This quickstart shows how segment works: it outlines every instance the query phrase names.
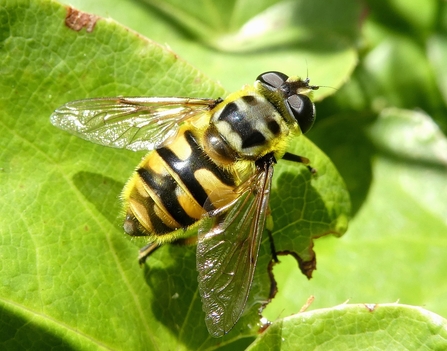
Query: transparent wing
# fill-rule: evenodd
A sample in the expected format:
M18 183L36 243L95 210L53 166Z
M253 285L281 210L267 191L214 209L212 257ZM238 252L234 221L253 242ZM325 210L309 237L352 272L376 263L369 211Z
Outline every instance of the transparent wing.
M241 186L241 196L230 205L225 208L217 210L204 220L199 229L199 239L197 249L197 267L199 275L199 289L202 299L203 309L206 314L206 324L210 333L216 337L222 336L231 330L240 317L246 304L253 278L266 217L273 172L273 165L266 163L264 169L259 169L257 173Z
M115 97L113 98L98 98L72 101L55 110L51 117L51 123L56 126L89 141L108 146L120 148L126 148L134 151L141 150L149 150L155 148L171 137L175 135L181 122L207 111L216 104L218 100L210 99L166 97Z

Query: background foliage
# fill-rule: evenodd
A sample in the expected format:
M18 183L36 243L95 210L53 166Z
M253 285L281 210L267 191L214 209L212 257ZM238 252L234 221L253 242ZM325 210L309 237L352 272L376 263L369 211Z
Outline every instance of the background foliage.
M67 349L241 349L254 341L255 313L251 313L223 340L210 339L202 325L203 317L195 285L194 248L165 247L151 262L150 269L138 270L135 259L136 246L121 235L118 194L141 155L109 149L68 136L49 125L49 116L54 108L72 99L109 95L179 95L217 97L253 81L258 74L267 70L279 70L291 75L309 76L313 84L328 86L316 92L318 120L308 137L330 157L345 180L353 206L348 232L341 238L328 236L315 241L318 269L309 282L297 271L295 260L284 255L274 271L280 291L263 315L276 322L250 347L255 350L259 345L287 349L299 344L302 349L392 348L397 349L446 349L445 325L447 289L442 267L447 265L447 166L446 115L447 83L447 13L445 1L380 1L329 0L307 1L116 1L69 1L74 7L109 19L98 21L93 31L73 31L64 25L67 8L51 1L7 0L0 2L0 204L0 279L0 341L4 349L42 349L52 347ZM293 177L290 168L278 165L273 202L278 204L285 195L279 186L287 181L310 185L303 172ZM338 186L337 173L305 138L294 146L298 151L309 150L321 174L326 168ZM256 278L252 300L265 298L262 277ZM347 212L346 198L342 195L334 206L338 214ZM296 314L310 295L316 298L306 313ZM313 182L330 196L331 190L321 179ZM279 204L274 228L284 225ZM288 239L281 239L277 231L280 249L288 249ZM434 314L419 308L387 303L398 301L402 304L422 306ZM343 226L336 215L332 224L342 232ZM153 44L131 30L162 44ZM353 305L339 305L349 299Z

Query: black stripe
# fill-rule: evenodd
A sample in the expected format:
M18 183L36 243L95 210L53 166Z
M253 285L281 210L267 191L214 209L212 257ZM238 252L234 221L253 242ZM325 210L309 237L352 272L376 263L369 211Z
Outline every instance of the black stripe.
M186 227L196 222L196 219L192 218L187 214L179 203L175 192L177 185L174 178L169 175L160 176L143 168L137 169L137 172L141 178L157 195L168 212L181 226ZM150 221L153 221L152 216ZM151 212L149 209L149 215ZM152 222L156 225L158 224Z
M259 102L257 100L254 96L249 95L241 97L242 100L249 105L255 105Z
M205 169L211 172L223 183L230 186L234 186L235 185L231 174L218 167L214 162L212 162L197 143L193 135L190 131L186 131L184 135L186 140L190 146L192 153L188 159L184 160L180 160L168 147L165 147L155 150L160 156L171 168L179 177L190 193L199 205L203 207L208 197L207 193L205 191L194 175L197 170ZM206 208L207 212L215 208Z
M166 225L163 221L157 214L155 210L156 205L152 198L147 199L149 200L147 204L146 205L148 209L148 211L149 219L154 230L154 234L158 235L167 234L178 228L172 228Z
M233 102L228 104L222 111L218 119L218 120L222 121L226 121L231 127L233 131L237 133L241 137L242 143L242 148L249 148L257 145L261 145L265 143L266 139L262 133L258 130L254 128L252 123L246 118L246 113L238 108L237 104ZM247 96L244 98L251 98L251 96Z
M267 122L267 126L271 133L275 135L279 133L280 131L280 126L275 120L271 120Z
M223 120L229 122L230 124L231 125L235 115L236 114L239 112L239 109L236 103L232 102L230 103L228 103L224 108L218 118L219 121Z
M256 130L253 130L251 134L247 135L242 141L242 148L249 148L257 145L261 145L265 143L266 139L262 133Z

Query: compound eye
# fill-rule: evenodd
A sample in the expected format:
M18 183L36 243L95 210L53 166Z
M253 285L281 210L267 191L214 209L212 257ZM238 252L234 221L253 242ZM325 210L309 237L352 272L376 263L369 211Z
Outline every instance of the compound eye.
M315 108L313 103L309 97L305 95L300 94L296 94L291 96L287 98L287 103L294 117L297 121L303 134L306 133L312 126L315 120Z
M271 71L263 73L257 77L257 80L263 83L269 87L274 88L276 89L281 87L281 86L288 78L288 76L280 72L274 71Z

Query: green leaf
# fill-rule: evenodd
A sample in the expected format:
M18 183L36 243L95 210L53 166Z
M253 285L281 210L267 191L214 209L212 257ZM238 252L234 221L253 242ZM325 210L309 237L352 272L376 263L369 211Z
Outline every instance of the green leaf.
M295 350L298 344L300 350L388 350L441 350L447 348L447 321L439 316L421 308L396 304L377 304L349 305L345 304L334 308L296 314L273 323L247 350Z
M60 347L78 349L208 349L229 345L240 348L252 341L259 318L254 303L265 300L269 296L270 282L267 270L271 255L267 240L263 245L247 313L232 332L222 340L212 339L206 331L196 280L194 247L165 246L152 256L142 272L136 260L137 246L123 235L119 193L142 155L128 151L109 149L80 140L54 128L49 122L49 116L55 108L70 100L97 96L144 95L216 97L225 95L224 89L165 47L151 41L111 20L74 12L52 1L11 0L0 6L0 134L0 178L2 198L0 224L1 247L0 325L2 348L35 350ZM274 236L280 250L295 250L305 260L313 261L312 241L314 237L331 232L340 235L345 230L349 201L341 179L326 157L311 143L303 137L298 139L292 150L311 159L319 174L313 178L306 168L299 165L278 165L275 169L275 185L272 196L275 231ZM249 79L231 70L239 84L252 82L262 68L296 72L296 61L301 55L293 48L289 56L284 52L262 53L264 64L252 64ZM346 79L355 62L354 48L343 46L324 57L340 67L328 81L336 86ZM185 42L195 56L205 51L224 62L227 55ZM237 61L240 72L249 58L237 55L228 59L227 69ZM306 51L321 62L325 59L310 46ZM290 222L288 207L293 200L293 206L299 206ZM223 78L220 68L212 71L215 79ZM282 56L288 56L289 65L283 65ZM307 192L300 199L293 196L303 191ZM283 188L290 182L290 190L285 193Z
M427 33L435 27L437 18L440 14L443 5L437 0L426 0L423 7L417 0L410 1L400 0L368 0L368 6L372 11L372 17L375 23L386 27L394 32L400 32L407 36L410 32L415 40L423 40Z
M422 306L446 317L447 290L443 269L446 265L446 194L445 137L436 127L432 118L446 131L445 55L446 7L443 2L429 1L421 9L419 1L371 1L362 22L359 18L359 4L348 1L238 2L239 9L230 2L206 2L211 8L193 9L200 2L183 2L180 7L196 23L202 22L212 29L210 38L181 18L134 0L69 1L83 10L114 19L161 44L155 44L110 20L100 19L91 32L71 30L63 24L67 10L50 1L5 0L0 6L0 189L2 195L0 223L0 271L0 337L2 349L166 349L242 349L253 341L258 319L254 303L266 299L271 282L265 272L270 259L269 246L263 243L247 313L225 339L211 340L202 322L204 318L196 286L194 247L167 246L155 253L142 272L134 259L137 248L122 235L118 193L142 155L93 145L58 131L48 123L52 110L68 100L104 95L182 95L212 97L224 96L225 90L179 58L184 58L231 91L253 81L260 72L273 69L303 76L308 72L313 83L339 88L349 78L358 58L353 40L362 29L360 64L349 82L339 90L320 88L316 100L337 92L317 105L318 121L308 136L329 155L346 181L353 203L354 217L344 238L335 240L331 235L313 242L314 234L308 227L344 229L345 217L333 210L346 211L345 192L339 189L330 194L330 181L339 183L332 166L305 138L298 138L293 152L309 157L319 174L312 178L305 168L282 160L276 165L272 201L274 237L279 250L292 248L306 259L312 258L311 244L318 255L318 269L309 282L298 271L295 259L280 255L281 264L272 267L279 291L263 313L270 319L287 324L289 319L278 319L297 312L311 294L316 297L310 308L319 309L335 306L350 298L354 303L395 301ZM241 27L257 18L275 19L270 10L290 6L303 6L298 21L287 21L284 33L257 38L246 52L225 52L219 38L245 39ZM305 208L308 224L296 209L289 227L286 206L289 201ZM387 334L377 329L371 349L387 340ZM421 335L429 323L425 321L406 335ZM442 348L446 328L432 331ZM321 324L323 330L334 330L333 320L325 319ZM413 326L419 319L419 313L412 313L406 321ZM329 205L323 214L316 210L318 204ZM335 322L345 325L344 316ZM292 192L305 195L296 199ZM296 237L296 228L304 228ZM316 193L322 187L329 191Z
M300 290L296 291L296 284L287 273L274 272L277 279L286 282L279 286L284 302L274 301L268 314L271 319L286 316L299 310L309 295L315 296L315 302L309 307L316 310L336 305L348 299L354 303L372 302L376 303L393 301L420 306L444 316L447 312L444 302L447 289L442 268L447 264L445 252L445 235L447 228L445 217L447 209L444 201L447 195L446 169L447 139L429 116L420 112L391 108L383 111L377 120L366 123L356 116L339 116L338 123L329 119L320 124L311 136L322 147L330 150L331 157L338 166L348 185L359 196L354 203L360 203L361 193L365 194L360 207L353 207L356 213L347 232L341 240L325 239L316 241L315 249L318 254L318 270L309 284L302 284ZM379 333L375 342L381 343L384 336ZM409 342L417 342L417 337L412 338L410 334ZM284 310L280 305L290 306Z
M356 36L352 30L359 16L359 8L348 1L327 2L319 1L310 3L305 1L263 1L247 0L238 2L221 0L211 2L205 1L197 1L192 4L176 0L165 1L145 0L149 4L163 12L169 17L185 25L190 32L211 47L228 52L248 52L254 49L265 49L277 46L288 45L301 45L305 46L311 41L317 42L320 47L328 49L328 43L342 45L354 41ZM331 15L341 6L350 6L350 11L345 11L336 19ZM330 28L331 36L321 36ZM312 20L318 11L318 22Z
M447 104L447 70L444 63L447 58L447 32L434 34L428 41L428 56L431 63L435 69L435 76L438 87L442 95L444 104Z
M351 0L340 0L328 2L324 0L272 1L245 0L236 2L223 0L217 1L159 1L147 0L152 6L143 6L142 2L126 0L115 1L112 5L110 0L99 0L94 2L83 0L65 1L82 10L104 16L111 16L119 22L160 43L169 45L175 52L210 76L219 80L226 89L233 91L240 89L242 85L252 82L260 73L271 70L286 72L290 75L309 76L313 84L328 86L333 89L320 89L315 95L317 101L331 94L346 81L357 63L357 53L355 49L355 41L358 31L358 24L361 8L358 3L353 4ZM269 16L269 12L273 12L271 20L282 23L287 17L287 26L265 33L254 40L253 47L248 47L244 42L239 45L234 42L226 43L222 48L221 39L228 42L230 35L239 40L245 38L242 27L257 16ZM343 15L334 19L332 14L340 8L344 8ZM191 29L190 20L200 24L200 29ZM276 18L278 11L278 7L280 19Z
M350 82L333 96L316 105L320 117L308 136L330 156L345 180L353 203L353 217L348 231L341 240L334 240L330 237L315 241L315 250L318 254L318 269L309 283L299 283L288 271L294 268L296 262L285 260L274 272L279 284L280 295L266 308L265 315L272 320L296 313L310 295L316 296L311 309L327 308L349 300L356 303L398 301L424 307L443 316L447 316L447 309L443 302L447 296L443 268L446 264L445 234L447 230L445 200L447 193L445 156L446 152L446 118L444 46L446 7L441 5L437 17L440 23L432 22L433 27L440 26L426 36L426 41L415 35L416 30L403 30L393 15L393 23L386 26L377 18L389 13L372 11L363 28L364 55ZM418 1L405 1L411 8L418 5ZM377 344L383 336L377 335Z
M395 36L389 33L387 38L381 41L365 58L364 62L365 74L364 79L369 79L373 107L377 111L389 106L415 108L418 107L430 112L437 112L443 108L440 97L435 85L433 84L434 80L430 64L427 59L424 52L421 51L417 43L407 37ZM413 72L410 76L403 70L398 68L405 67ZM373 76L374 81L370 82Z

